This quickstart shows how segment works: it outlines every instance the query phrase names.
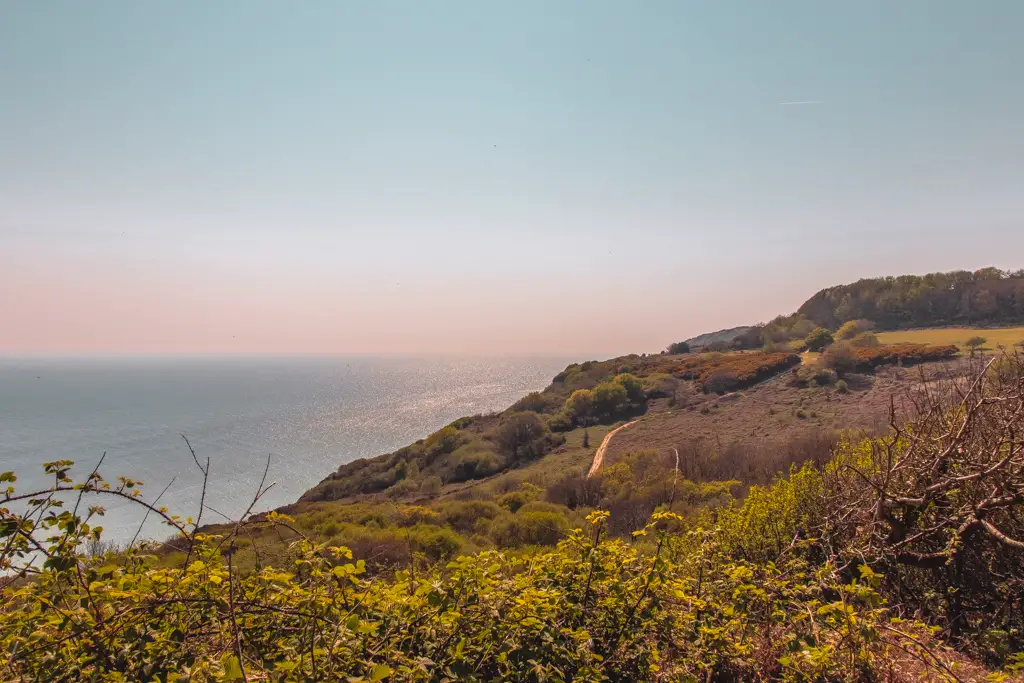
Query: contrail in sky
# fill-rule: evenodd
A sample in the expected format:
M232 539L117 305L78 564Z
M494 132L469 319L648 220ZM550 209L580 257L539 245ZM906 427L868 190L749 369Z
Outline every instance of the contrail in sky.
M781 102L780 104L781 106L800 105L813 105L824 104L824 101L818 100L810 100L806 101L795 101Z

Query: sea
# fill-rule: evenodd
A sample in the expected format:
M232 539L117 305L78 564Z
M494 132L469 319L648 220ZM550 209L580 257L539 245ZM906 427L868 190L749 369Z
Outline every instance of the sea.
M417 357L335 357L239 357L0 358L0 472L14 471L18 493L49 486L53 481L43 473L43 462L74 460L71 475L80 481L104 458L98 472L115 485L119 476L143 482L143 498L184 517L196 517L204 480L183 438L187 437L201 463L210 462L204 523L239 517L250 506L266 469L265 485L270 487L251 510L257 513L292 502L342 464L391 451L420 439L458 417L502 410L530 391L543 389L574 357L483 358ZM172 531L144 515L138 506L108 497L83 503L103 506L104 539L121 545L136 537L160 539Z

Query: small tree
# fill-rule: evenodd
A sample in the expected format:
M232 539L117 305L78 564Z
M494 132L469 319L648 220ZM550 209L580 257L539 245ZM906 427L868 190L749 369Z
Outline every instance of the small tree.
M605 382L594 388L593 395L594 413L600 418L610 419L619 414L629 404L627 390L620 384L613 382Z
M685 354L690 352L690 348L687 342L677 342L669 345L667 352L673 355L681 354Z
M863 333L870 331L874 326L870 320L862 319L846 321L837 331L835 335L835 340L850 340Z
M970 351L970 356L974 357L977 351L981 350L987 342L986 338L979 336L975 336L966 340L965 344Z
M495 432L495 439L503 452L517 460L531 458L541 455L543 450L543 438L549 433L547 427L535 412L524 411L510 414L504 419Z
M820 351L834 342L832 334L825 328L819 327L812 332L806 337L805 342L808 350L815 352Z
M581 389L575 391L566 401L565 408L565 412L571 416L579 425L583 425L587 424L593 413L594 399L593 392L587 389Z
M857 321L851 320L840 326L835 335L836 340L848 340L854 338L860 331Z
M642 382L635 376L629 373L623 373L614 377L613 381L621 386L625 389L629 401L635 404L643 404L646 400L646 394Z
M880 346L881 343L877 336L868 332L860 333L850 341L850 344L855 347L866 348L872 348Z

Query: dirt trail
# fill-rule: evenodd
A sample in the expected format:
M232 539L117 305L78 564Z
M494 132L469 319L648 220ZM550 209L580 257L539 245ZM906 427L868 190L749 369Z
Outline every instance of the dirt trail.
M605 452L613 436L620 431L636 423L639 420L634 420L617 427L606 435L596 452L590 469L587 475L588 478L594 475L601 466Z

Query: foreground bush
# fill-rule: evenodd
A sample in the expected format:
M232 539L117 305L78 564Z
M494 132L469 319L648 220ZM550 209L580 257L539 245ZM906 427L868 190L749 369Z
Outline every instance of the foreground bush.
M292 564L240 576L230 565L231 538L194 538L187 563L167 568L141 552L92 559L73 555L56 545L42 546L50 555L45 570L5 587L0 643L7 656L5 678L48 681L423 680L573 680L582 681L802 679L852 679L885 659L891 639L904 631L891 624L870 572L851 582L838 583L835 566L809 564L799 549L766 565L732 560L719 549L714 531L677 531L683 519L668 513L657 513L637 544L601 539L605 513L594 513L589 533L576 530L555 551L518 560L493 551L459 559L438 570L399 572L388 580L365 580L362 562L352 563L347 549L295 543ZM929 655L911 639L900 643L926 662ZM79 532L67 530L60 538L73 541ZM289 519L277 516L272 523L289 526Z

